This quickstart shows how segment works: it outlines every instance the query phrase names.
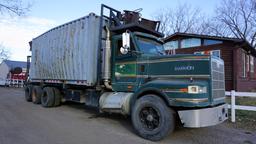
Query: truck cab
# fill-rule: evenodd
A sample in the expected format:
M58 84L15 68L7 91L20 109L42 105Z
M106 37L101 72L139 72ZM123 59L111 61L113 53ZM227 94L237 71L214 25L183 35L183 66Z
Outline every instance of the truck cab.
M161 112L155 108L157 106L140 106L143 105L149 105L151 104L141 102L139 105L137 101L141 99L148 98L157 102L159 97L163 102L162 104L167 105L167 106L176 117L180 120L184 127L191 127L195 128L209 126L221 123L227 119L227 106L225 102L224 62L220 58L208 55L166 55L161 39L153 35L136 31L134 32L124 33L113 36L111 40L112 48L112 65L111 69L112 73L111 79L113 91L120 92L130 93L132 96L130 103L130 113L132 116L133 123L135 127L139 120L145 128L143 131L139 125L137 130L142 137L146 137L145 133L145 129L155 129L160 126ZM135 111L139 111L136 117ZM164 113L168 113L167 109ZM170 122L174 121L169 119Z

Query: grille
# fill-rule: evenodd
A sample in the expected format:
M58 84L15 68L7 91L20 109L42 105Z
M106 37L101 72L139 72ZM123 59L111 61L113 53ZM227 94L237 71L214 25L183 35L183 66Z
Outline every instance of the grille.
M225 97L225 85L224 68L224 62L222 60L218 59L212 59L211 63L212 77L212 91L213 99L224 97Z

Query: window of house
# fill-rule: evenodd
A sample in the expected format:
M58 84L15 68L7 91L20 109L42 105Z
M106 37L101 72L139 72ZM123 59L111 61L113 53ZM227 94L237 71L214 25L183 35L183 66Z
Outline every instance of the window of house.
M174 40L176 41L171 41L164 44L164 49L166 50L177 49L178 47L178 40Z
M220 44L224 42L219 40L218 40L204 39L203 44L204 45L209 45Z
M197 38L189 38L181 40L181 48L187 48L199 46L201 45L201 39Z
M194 52L194 54L199 54L204 55L204 52L202 51L198 52Z
M254 73L254 58L251 54L250 59L250 72L253 73Z
M242 52L242 77L246 77L246 56L245 52Z
M250 70L250 56L248 55L246 55L246 72L248 73Z
M211 55L215 56L220 58L220 50L212 50L211 53Z
M213 50L211 51L202 51L194 52L194 54L198 54L207 55L212 55L220 58L220 50Z

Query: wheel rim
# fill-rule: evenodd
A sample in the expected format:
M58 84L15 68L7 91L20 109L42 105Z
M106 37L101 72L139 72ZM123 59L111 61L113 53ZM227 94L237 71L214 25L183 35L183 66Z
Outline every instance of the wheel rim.
M157 110L152 107L146 107L142 108L139 114L140 120L144 128L151 131L157 129L159 127L160 123L160 115Z

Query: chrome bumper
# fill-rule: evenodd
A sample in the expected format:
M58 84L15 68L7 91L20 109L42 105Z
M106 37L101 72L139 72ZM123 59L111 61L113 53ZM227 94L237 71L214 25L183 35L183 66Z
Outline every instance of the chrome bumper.
M201 109L193 110L186 110L178 111L179 116L184 127L188 127L195 128L211 126L219 124L225 121L228 117L227 103L222 105L218 106L217 107Z

